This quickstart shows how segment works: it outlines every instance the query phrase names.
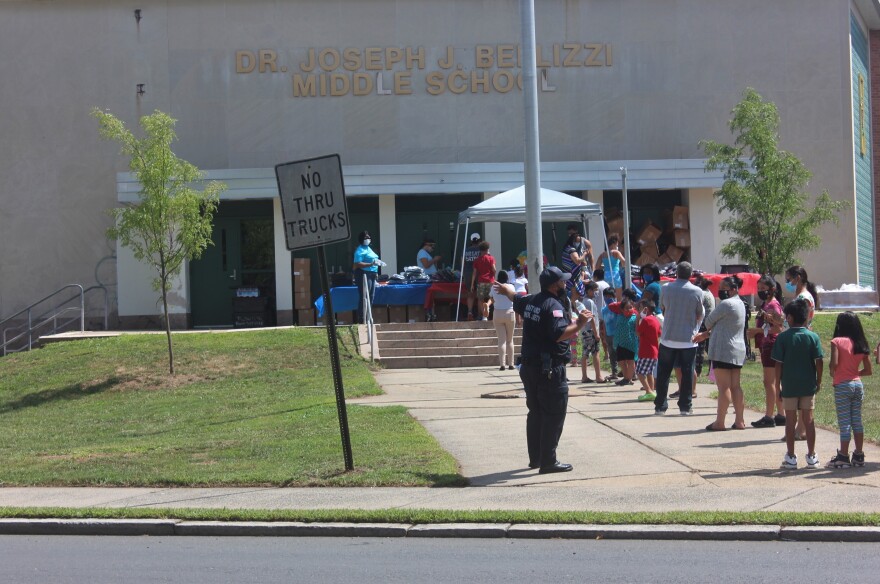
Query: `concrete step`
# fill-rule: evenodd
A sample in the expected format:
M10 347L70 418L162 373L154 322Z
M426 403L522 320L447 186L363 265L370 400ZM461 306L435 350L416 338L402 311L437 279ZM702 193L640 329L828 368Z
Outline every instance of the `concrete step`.
M490 355L440 355L387 357L380 352L380 362L385 368L392 369L421 368L432 368L475 367L498 367L498 358L497 353Z
M495 330L492 321L480 321L444 322L438 321L436 322L396 323L391 323L375 324L377 331L400 331L423 330L482 329Z
M382 358L389 357L416 356L434 356L441 353L457 356L490 355L498 355L497 344L489 346L465 347L457 347L453 350L445 347L429 346L414 346L395 348L388 348L381 345L379 351ZM519 350L519 345L514 343L515 350Z
M381 350L392 349L407 348L417 346L423 346L442 347L453 352L460 347L497 347L496 337L479 337L475 338L442 339L441 341L433 342L426 340L401 339L385 340L379 339L379 346ZM517 346L521 345L522 335L514 335L513 341Z
M394 331L377 331L376 336L379 341L388 340L393 340L410 339L414 341L428 340L447 339L482 338L496 338L497 334L493 327L492 329L446 329L424 330Z

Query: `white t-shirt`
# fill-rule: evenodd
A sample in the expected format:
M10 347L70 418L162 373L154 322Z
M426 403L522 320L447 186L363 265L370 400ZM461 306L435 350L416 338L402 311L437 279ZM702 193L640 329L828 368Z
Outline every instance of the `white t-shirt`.
M605 306L604 296L603 294L604 290L610 287L609 283L603 280L596 282L598 288L594 298L595 302L599 309L600 312Z
M523 295L527 293L526 286L527 288L528 280L525 276L520 277L509 281L514 285L515 293L519 295Z
M494 304L495 311L507 311L513 309L513 301L509 299L506 295L496 292L493 290L490 294Z

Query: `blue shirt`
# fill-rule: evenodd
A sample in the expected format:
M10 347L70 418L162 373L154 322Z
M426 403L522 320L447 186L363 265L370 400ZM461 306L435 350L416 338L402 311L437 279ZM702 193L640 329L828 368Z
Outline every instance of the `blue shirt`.
M379 257L368 245L361 245L355 249L353 261L355 263L371 263ZM374 265L367 266L369 267L359 268L364 271L373 272L378 272L378 266Z
M660 305L661 291L661 287L658 282L654 281L649 284L645 287L644 292L650 292L652 295L652 300L655 304L655 314L662 315L662 310Z
M617 315L610 310L606 305L601 310L601 317L604 323L605 323L606 333L607 336L614 336L616 324Z
M420 249L417 255L417 266L423 269L426 275L430 276L436 273L437 269L436 265L432 264L433 257L428 251L424 249ZM425 259L428 261L429 265L426 269L420 260Z

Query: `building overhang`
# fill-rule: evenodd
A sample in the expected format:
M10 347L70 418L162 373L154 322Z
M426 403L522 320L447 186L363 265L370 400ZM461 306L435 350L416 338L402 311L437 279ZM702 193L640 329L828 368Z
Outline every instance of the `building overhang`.
M451 164L361 165L342 166L346 196L363 196L389 194L444 194L501 192L523 185L523 163L455 163ZM617 190L621 188L621 167L627 167L627 189L638 190L707 188L720 188L723 182L722 172L704 172L705 159L668 159L664 160L644 160L545 162L541 163L541 186L558 191ZM205 171L205 180L223 181L227 186L221 197L223 201L270 199L279 196L274 168L222 169ZM137 203L140 186L132 173L117 173L117 201L124 203Z
M880 29L880 0L854 0L854 3L868 28L873 30L876 29Z

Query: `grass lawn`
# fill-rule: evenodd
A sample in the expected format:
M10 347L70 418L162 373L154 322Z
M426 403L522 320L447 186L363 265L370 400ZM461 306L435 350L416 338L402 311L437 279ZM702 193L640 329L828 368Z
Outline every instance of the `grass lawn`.
M813 322L813 331L819 335L825 356L825 373L821 389L816 399L815 419L818 425L834 430L838 429L834 398L834 392L829 371L830 345L837 317L836 313L827 313L817 312ZM877 395L880 388L880 365L876 365L872 354L871 359L875 374L862 379L865 389L865 398L862 411L865 430L865 438L874 442L880 442L880 400ZM760 412L764 412L765 402L762 367L759 362L747 362L742 372L742 384L747 406ZM880 313L858 313L872 351L880 339ZM747 414L746 419L747 423L759 418L761 414L753 415L751 420Z
M174 336L177 376L168 376L165 335L128 335L117 338L57 343L35 351L0 358L0 485L216 486L223 485L346 486L452 486L466 484L453 459L402 407L347 406L355 471L345 473L326 335L324 329L290 329L218 334L182 334ZM381 394L367 363L357 355L350 329L339 329L342 370L347 398Z

